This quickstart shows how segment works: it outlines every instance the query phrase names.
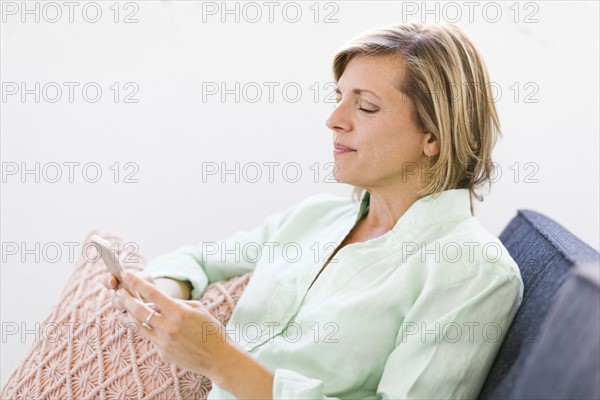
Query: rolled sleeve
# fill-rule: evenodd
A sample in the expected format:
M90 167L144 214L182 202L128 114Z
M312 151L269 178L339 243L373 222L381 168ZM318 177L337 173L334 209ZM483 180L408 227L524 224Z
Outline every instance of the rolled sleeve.
M172 253L161 255L150 262L140 273L149 275L153 278L163 278L163 277L175 279L182 281L187 281L192 285L191 299L199 299L209 283L209 279L201 263L196 262L192 255L195 249L191 246L184 246Z
M256 261L242 256L241 251L247 244L255 244L262 247L273 233L280 225L284 217L280 214L275 214L268 217L263 224L251 230L240 230L225 240L214 242L204 242L197 245L186 245L171 253L162 255L151 261L143 271L154 278L163 277L171 278L190 282L192 288L191 299L199 299L208 285L216 281L225 280L253 271L256 266Z
M164 254L152 260L148 264L140 273L149 275L154 278L166 277L188 282L192 285L191 299L199 299L208 285L216 281L226 280L255 270L258 261L242 256L241 251L247 244L258 245L261 249L280 229L286 229L284 225L291 215L299 209L311 204L319 204L324 197L320 195L315 195L296 203L281 212L270 215L256 228L249 230L239 230L226 239L215 242L205 242L195 245L185 245L170 253Z
M307 377L294 371L287 369L279 368L274 370L273 393L273 400L294 399L300 400L319 399L337 399L339 398L326 396L323 392L323 381L316 379Z

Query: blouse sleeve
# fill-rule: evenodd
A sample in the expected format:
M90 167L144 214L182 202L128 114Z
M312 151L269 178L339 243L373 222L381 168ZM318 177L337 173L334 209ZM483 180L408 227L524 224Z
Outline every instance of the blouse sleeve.
M445 398L459 399L476 398L507 331L522 301L523 285L519 272L510 266L488 263L480 265L471 265L456 272L456 268L447 267L455 271L440 276L425 285L423 291L405 317L396 339L395 347L388 357L377 391L378 397L384 399L434 399Z
M333 400L339 400L339 398L326 396L323 392L323 381L318 379L310 378L289 369L278 368L274 370L273 393L273 400L304 400L308 399Z
M192 287L191 299L199 299L208 285L213 282L223 280L242 275L255 269L257 261L260 257L256 257L257 252L263 250L263 246L268 245L269 240L296 209L301 207L308 200L304 200L293 205L284 211L268 216L260 226L250 230L239 230L226 239L215 242L203 242L196 245L189 244L181 247L172 252L161 255L149 262L142 272L154 278L166 277L184 281L189 281ZM308 198L316 199L319 195Z

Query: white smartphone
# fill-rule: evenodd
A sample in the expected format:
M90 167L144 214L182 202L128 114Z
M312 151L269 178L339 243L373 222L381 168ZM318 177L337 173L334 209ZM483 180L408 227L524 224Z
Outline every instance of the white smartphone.
M98 250L108 270L122 283L121 273L125 271L118 259L114 256L114 252L110 248L110 243L106 240L96 235L92 235L91 240L94 243L98 245ZM144 302L141 296L138 291L134 290L128 288L131 293L141 301Z

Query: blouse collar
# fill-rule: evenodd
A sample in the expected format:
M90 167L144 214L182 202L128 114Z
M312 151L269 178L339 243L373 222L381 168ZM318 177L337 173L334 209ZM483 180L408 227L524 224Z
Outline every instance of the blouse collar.
M411 227L427 225L453 219L461 219L472 216L471 211L471 203L470 194L468 189L451 189L438 193L425 196L414 202L398 220L392 230L396 232L407 227ZM360 203L356 221L363 217L368 211L370 202L370 193L365 191Z

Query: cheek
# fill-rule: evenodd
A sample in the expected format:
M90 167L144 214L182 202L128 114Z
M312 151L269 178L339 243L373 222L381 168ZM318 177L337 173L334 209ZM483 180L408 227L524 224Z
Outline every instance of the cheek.
M362 153L361 156L367 160L374 163L383 163L390 164L415 161L419 153L421 135L415 127L413 122L408 116L390 113L364 122L360 128L360 136L359 147Z
M368 156L373 162L381 162L390 163L401 158L406 149L400 134L388 131L380 131L376 134L372 135L369 140L365 142L363 147L364 155Z
M383 137L379 140L367 146L367 151L363 154L365 162L369 163L375 169L380 172L394 173L408 169L416 169L419 153L418 147L413 140L406 140L408 139L397 134Z

